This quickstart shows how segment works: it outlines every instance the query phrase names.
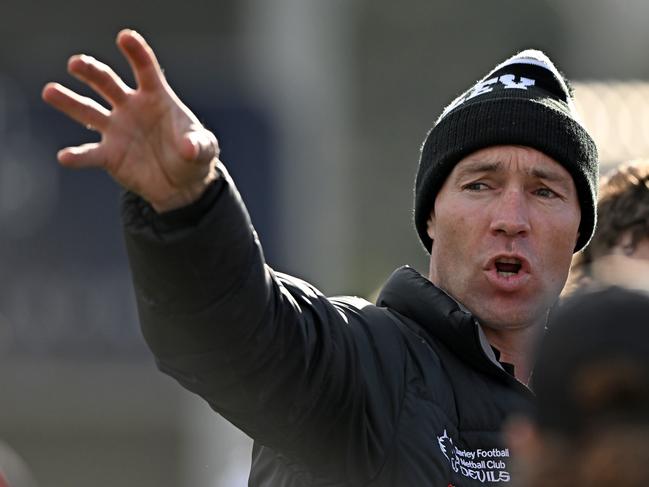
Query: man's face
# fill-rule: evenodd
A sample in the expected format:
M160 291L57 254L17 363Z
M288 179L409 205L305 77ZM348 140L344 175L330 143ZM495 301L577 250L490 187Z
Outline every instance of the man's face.
M462 159L455 167L438 194L428 222L428 234L433 241L431 252L430 280L465 305L485 326L497 329L512 329L544 322L548 311L564 286L577 238L581 214L575 186L571 176L559 163L535 149L518 146L494 146L476 152Z

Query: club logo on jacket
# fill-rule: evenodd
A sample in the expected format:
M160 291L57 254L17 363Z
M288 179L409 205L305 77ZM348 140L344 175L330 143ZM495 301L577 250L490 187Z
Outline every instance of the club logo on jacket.
M442 453L448 460L453 471L465 477L484 483L489 482L494 483L510 481L510 474L507 468L507 461L510 455L508 447L504 449L498 448L485 449L481 448L472 450L470 449L463 449L455 445L452 438L448 434L445 429L441 435L437 437L438 445Z

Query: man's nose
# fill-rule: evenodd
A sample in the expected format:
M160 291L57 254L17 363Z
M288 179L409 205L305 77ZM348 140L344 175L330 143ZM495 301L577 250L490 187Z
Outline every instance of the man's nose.
M523 191L519 190L509 190L504 192L496 202L492 215L490 228L493 234L512 236L527 236L530 231L529 208Z

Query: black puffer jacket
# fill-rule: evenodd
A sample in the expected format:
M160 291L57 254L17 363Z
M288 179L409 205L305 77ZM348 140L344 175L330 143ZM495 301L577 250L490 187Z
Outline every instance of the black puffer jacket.
M477 486L506 484L510 477L510 457L498 433L507 414L528 407L531 393L500 366L474 318L417 272L407 267L397 270L384 286L376 306L358 298L327 298L305 282L272 271L266 264L244 207L229 177L225 173L195 205L161 216L155 214L148 205L134 195L125 195L123 210L125 232L143 332L161 370L176 378L183 386L205 398L214 409L255 439L250 486Z

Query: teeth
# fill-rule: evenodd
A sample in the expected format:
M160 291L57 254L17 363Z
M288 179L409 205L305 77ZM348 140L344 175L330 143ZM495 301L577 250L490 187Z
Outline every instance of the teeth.
M513 276L517 274L518 273L513 272L497 271L500 276L507 277Z

